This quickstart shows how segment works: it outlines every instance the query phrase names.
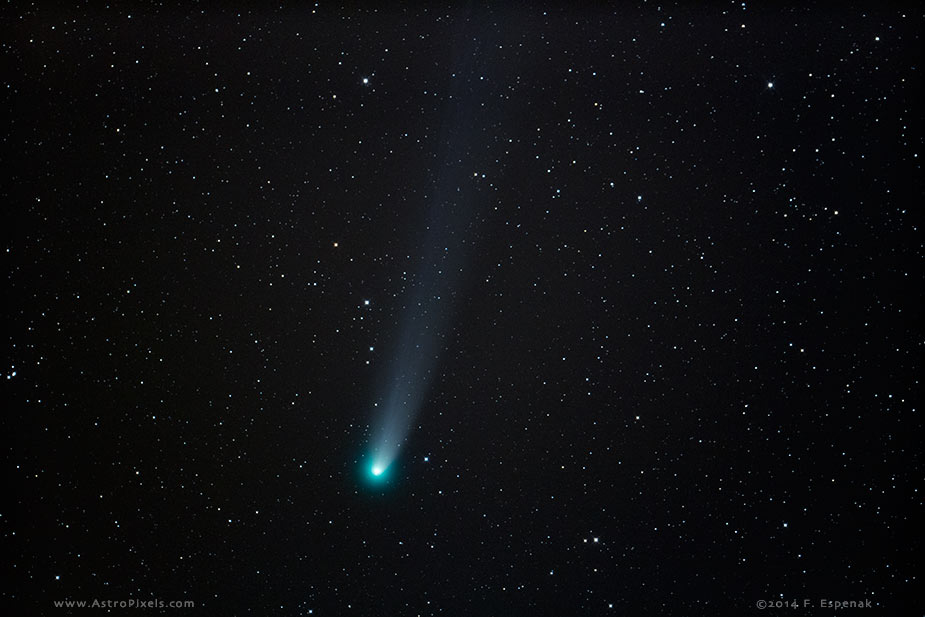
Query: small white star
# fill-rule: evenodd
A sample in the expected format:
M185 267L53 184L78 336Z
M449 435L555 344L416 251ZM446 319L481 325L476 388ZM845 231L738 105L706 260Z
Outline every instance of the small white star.
M362 83L365 85L368 85L369 83L369 79L365 77L362 79Z
M364 304L365 306L369 306L370 304L370 300L364 300Z
M774 83L770 81L767 84L767 88L769 89L773 89L774 85Z

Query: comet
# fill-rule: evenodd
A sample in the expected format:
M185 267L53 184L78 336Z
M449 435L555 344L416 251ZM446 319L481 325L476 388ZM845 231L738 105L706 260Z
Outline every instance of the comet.
M403 248L411 263L400 278L408 284L395 296L400 298L391 361L381 379L383 385L374 405L368 456L365 462L369 478L374 481L384 480L407 442L418 415L427 402L431 387L439 370L449 324L461 292L473 245L468 239L474 224L472 212L483 193L479 183L486 175L473 171L476 164L472 159L474 152L484 152L488 145L489 134L478 111L483 107L481 87L486 83L480 77L485 68L479 65L479 36L459 36L469 46L459 51L456 63L458 70L453 72L439 138L435 167L429 170L433 179L425 226Z

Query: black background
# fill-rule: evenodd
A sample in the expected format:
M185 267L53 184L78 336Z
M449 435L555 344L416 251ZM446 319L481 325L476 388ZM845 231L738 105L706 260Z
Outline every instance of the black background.
M895 615L920 605L921 498L921 13L918 4L756 6L739 3L621 4L618 9L436 8L423 4L377 10L374 5L210 8L5 6L1 29L7 345L3 369L3 603L22 614L64 614L52 600L194 599L192 614L465 615L752 614L757 600L868 599ZM371 486L363 477L376 386L384 377L416 269L428 253L425 229L442 179L466 198L469 219L456 232L465 251L435 379L389 486Z

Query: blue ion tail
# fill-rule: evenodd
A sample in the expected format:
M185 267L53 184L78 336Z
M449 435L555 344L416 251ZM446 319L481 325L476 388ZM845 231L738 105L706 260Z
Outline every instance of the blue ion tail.
M437 153L438 170L431 193L431 201L423 234L416 236L407 253L414 256L415 269L402 296L392 362L383 368L387 371L373 416L368 455L364 463L364 471L373 482L386 480L410 433L438 369L448 324L461 291L461 281L473 249L466 239L467 232L473 224L472 213L476 204L485 198L479 184L473 181L473 162L467 160L469 153L478 150L486 128L478 106L482 95L473 84L485 84L475 79L481 69L478 37L474 37L471 44L458 51L457 70L449 84L450 92Z

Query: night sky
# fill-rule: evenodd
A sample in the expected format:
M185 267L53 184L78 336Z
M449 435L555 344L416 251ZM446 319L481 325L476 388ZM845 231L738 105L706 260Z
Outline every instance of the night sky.
M922 537L922 12L918 3L757 5L707 2L584 9L504 4L497 8L309 4L256 9L87 3L79 8L6 4L0 24L6 345L3 367L2 607L9 614L71 614L53 601L193 601L196 607L162 613L216 615L666 615L833 614L821 601L870 601L876 607L852 614L919 614ZM384 426L401 445L384 474L370 473ZM799 602L799 610L758 610L758 602Z

